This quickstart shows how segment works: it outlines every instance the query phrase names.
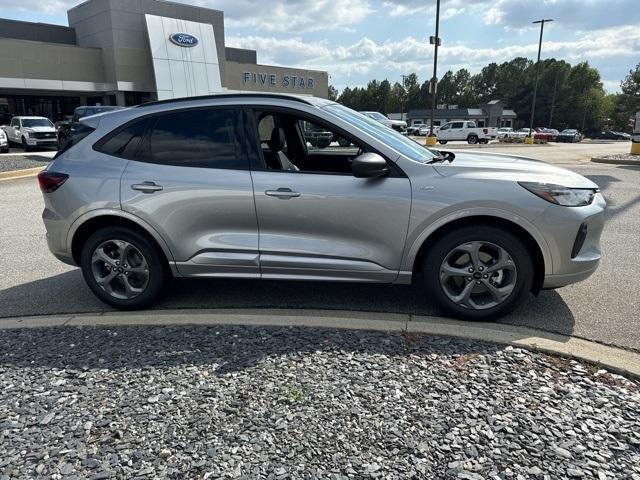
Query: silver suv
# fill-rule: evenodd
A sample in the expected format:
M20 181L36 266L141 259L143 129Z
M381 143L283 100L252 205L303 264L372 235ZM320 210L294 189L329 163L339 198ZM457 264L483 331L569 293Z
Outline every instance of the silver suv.
M227 94L217 96L159 102L82 119L82 137L71 141L38 177L45 201L43 216L50 250L63 262L80 266L90 289L106 304L125 309L146 307L159 299L167 277L215 277L311 280L408 284L422 278L425 298L434 301L451 315L472 319L494 318L513 310L530 292L559 287L588 278L598 266L605 202L596 184L578 174L540 162L508 157L432 151L371 119L334 102L315 98L268 94ZM331 144L320 149L304 137L309 126L333 133Z

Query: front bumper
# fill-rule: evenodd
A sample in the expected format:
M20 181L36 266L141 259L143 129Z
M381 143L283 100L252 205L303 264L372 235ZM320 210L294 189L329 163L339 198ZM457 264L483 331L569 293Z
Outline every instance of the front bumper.
M552 271L545 273L543 288L557 288L584 280L594 273L598 266L601 256L600 238L605 224L605 213L606 203L601 193L598 193L592 204L584 207L564 207L552 205L534 222L547 240L552 259ZM579 238L581 229L586 229L586 234L583 238Z

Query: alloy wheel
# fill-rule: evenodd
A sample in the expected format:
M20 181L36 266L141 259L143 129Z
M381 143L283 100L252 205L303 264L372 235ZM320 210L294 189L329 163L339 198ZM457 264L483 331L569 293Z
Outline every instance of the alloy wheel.
M140 250L130 243L120 239L112 239L101 243L93 252L91 262L91 267L94 279L99 287L114 298L128 300L136 297L143 293L149 282L149 273L148 262Z
M515 288L517 279L517 268L512 258L505 249L493 243L481 241L472 241L460 245L451 250L445 257L440 268L440 284L445 295L454 303L464 308L476 310L482 310L491 308L501 304L509 298Z

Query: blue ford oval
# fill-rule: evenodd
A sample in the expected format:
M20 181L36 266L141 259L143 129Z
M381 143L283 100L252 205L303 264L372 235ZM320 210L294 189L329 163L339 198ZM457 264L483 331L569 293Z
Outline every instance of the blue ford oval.
M186 47L194 47L199 43L199 39L195 36L187 33L175 33L170 35L170 41L175 44L179 46Z

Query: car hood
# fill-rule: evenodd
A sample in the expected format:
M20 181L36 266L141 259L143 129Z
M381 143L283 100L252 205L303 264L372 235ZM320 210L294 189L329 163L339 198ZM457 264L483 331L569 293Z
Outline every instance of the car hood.
M26 127L23 129L29 131L34 132L41 132L50 133L55 132L55 127L49 127L40 126L36 127Z
M456 176L462 178L467 178L499 180L526 181L557 184L575 188L598 188L595 183L579 174L544 162L526 158L503 155L460 152L455 152L456 156L452 163L438 163L433 165L442 176Z

